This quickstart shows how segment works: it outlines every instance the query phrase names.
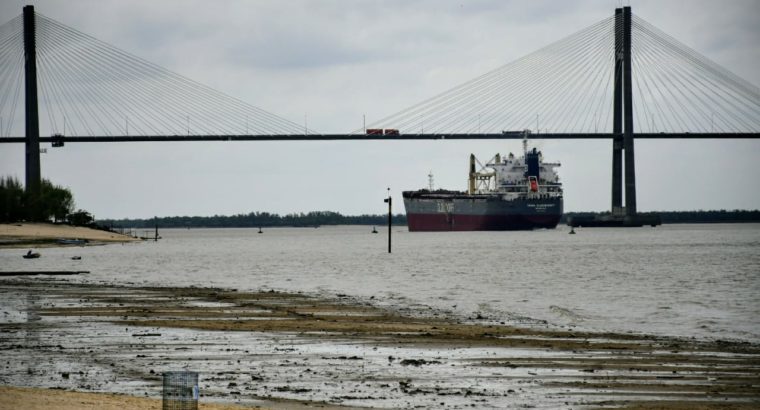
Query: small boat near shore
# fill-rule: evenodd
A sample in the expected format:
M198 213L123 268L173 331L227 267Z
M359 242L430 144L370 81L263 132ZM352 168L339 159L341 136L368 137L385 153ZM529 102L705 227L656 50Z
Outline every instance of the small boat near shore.
M83 246L89 243L90 242L86 239L77 239L59 238L56 242L61 245L74 245Z
M40 253L36 252L34 252L31 250L30 250L25 254L21 256L26 259L35 259L40 257L41 256Z

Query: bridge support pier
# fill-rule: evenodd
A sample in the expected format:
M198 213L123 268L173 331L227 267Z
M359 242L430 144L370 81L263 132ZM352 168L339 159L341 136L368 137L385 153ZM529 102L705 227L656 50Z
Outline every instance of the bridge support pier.
M623 148L624 144L622 138L613 138L612 168L612 202L611 211L613 215L620 216L624 216L625 209L622 205L622 200L623 196L622 189L623 172L622 174Z
M30 5L23 8L23 21L25 60L25 130L26 134L25 143L26 164L25 187L29 200L28 206L30 213L29 218L33 220L40 220L39 209L39 202L41 186L41 176L38 107L36 69L36 48L34 7Z

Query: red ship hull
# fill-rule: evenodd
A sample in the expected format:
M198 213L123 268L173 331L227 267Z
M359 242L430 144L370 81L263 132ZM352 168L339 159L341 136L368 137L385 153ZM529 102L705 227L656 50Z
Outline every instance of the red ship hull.
M408 214L407 218L409 231L469 231L490 230L494 231L539 229L544 228L551 229L556 227L559 222L561 215L555 214L542 214L522 215L518 214L506 215L464 215L435 213L429 214Z

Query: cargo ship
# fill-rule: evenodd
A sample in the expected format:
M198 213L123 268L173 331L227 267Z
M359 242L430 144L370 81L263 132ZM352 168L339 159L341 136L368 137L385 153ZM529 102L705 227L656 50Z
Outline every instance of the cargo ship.
M498 153L480 169L476 169L477 158L470 154L468 191L434 190L431 174L428 188L415 191L404 191L403 196L409 231L468 231L491 230L526 230L556 227L563 213L563 196L562 185L555 170L561 164L544 162L542 153L535 148L529 150L524 139L522 156L516 156L511 153L504 157Z

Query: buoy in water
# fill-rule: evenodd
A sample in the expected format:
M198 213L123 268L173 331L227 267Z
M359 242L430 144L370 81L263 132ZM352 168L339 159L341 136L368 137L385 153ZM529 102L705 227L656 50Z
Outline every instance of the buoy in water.
M373 229L371 233L376 234L378 233L378 230L377 232L376 227L373 227Z
M571 227L571 229L569 233L570 234L576 234L575 230L574 232L574 227Z
M262 230L260 226L259 229L258 233L261 234L264 232Z

